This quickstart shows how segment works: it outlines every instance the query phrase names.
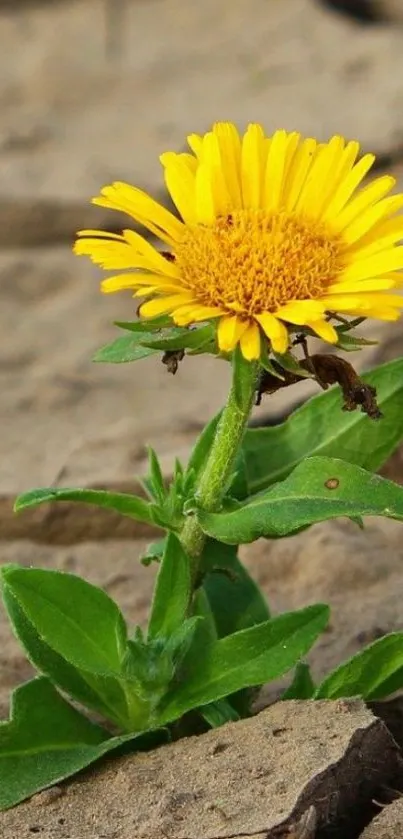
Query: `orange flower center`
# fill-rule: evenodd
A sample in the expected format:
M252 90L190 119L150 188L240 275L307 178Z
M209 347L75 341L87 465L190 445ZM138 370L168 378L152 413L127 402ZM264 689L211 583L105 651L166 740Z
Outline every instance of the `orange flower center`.
M265 210L239 210L218 219L213 227L188 227L182 241L176 246L174 254L183 284L193 292L200 303L209 306L217 306L249 316L276 311L290 301L320 298L332 282L336 282L345 265L344 247L341 238L318 221L281 211L268 214Z

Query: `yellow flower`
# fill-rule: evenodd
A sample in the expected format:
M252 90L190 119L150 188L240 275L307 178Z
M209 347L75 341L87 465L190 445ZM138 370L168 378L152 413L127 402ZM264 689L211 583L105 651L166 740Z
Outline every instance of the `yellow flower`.
M403 194L386 197L396 182L392 176L381 176L356 192L376 158L368 153L357 162L359 143L335 136L325 144L281 129L268 138L259 124L250 124L242 138L232 123L218 123L204 136L192 135L187 139L192 153L166 153L161 156L166 185L179 214L179 219L138 188L120 182L104 187L92 203L124 212L162 241L164 249L159 251L135 231L125 229L121 235L91 230L80 231L74 252L89 255L95 263L106 269L126 271L103 281L102 290L106 293L128 288L149 298L140 308L140 315L147 318L168 313L176 324L184 326L213 318L219 319L217 333L219 349L229 353L239 342L245 359L259 358L262 335L268 338L275 352L285 353L289 344L288 326L306 326L327 342L337 342L337 332L328 320L336 313L390 320L398 319L403 297L388 293L402 284L403 252L403 217L395 214L403 205Z

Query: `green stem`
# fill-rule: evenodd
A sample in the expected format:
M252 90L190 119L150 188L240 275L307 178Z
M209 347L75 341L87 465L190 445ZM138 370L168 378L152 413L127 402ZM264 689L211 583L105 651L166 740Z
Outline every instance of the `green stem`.
M234 352L232 385L226 405L223 411L216 431L216 435L196 490L197 504L205 510L212 511L219 509L223 497L228 489L228 485L232 475L236 458L252 408L256 385L257 365L245 360L239 349ZM197 578L198 565L206 538L195 516L191 515L185 522L180 538L186 552L193 561L193 579Z

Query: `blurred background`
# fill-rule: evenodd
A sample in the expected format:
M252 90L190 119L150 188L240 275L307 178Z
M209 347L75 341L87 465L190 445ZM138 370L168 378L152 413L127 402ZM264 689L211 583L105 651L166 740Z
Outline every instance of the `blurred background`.
M188 132L205 132L214 120L233 120L243 129L249 121L261 121L269 132L282 127L327 139L333 132L361 140L363 149L378 152L380 165L401 175L403 155L403 0L204 0L200 3L183 0L0 0L0 254L1 380L0 493L9 496L34 484L50 484L62 472L63 482L115 479L133 471L146 439L168 453L194 435L194 428L221 404L228 377L227 367L208 360L187 360L174 380L155 360L117 368L90 364L94 349L116 336L113 319L131 317L135 309L130 295L100 296L98 281L101 272L70 254L76 229L118 223L115 215L91 206L88 199L113 179L128 180L164 200L158 155L165 150L181 150ZM296 393L280 395L259 411L281 410L284 402L302 398Z
M116 367L90 363L95 350L118 335L112 321L134 317L135 305L130 295L102 296L99 292L100 271L70 253L76 229L117 224L117 217L88 203L102 185L116 179L130 181L164 201L158 154L183 148L187 133L207 131L214 120L234 120L242 130L250 120L262 122L268 132L282 127L326 139L337 132L379 154L378 169L394 172L403 190L403 0L183 0L0 0L0 515L1 561L46 562L93 575L98 548L85 548L85 556L68 547L57 553L53 543L68 545L91 538L87 510L71 519L39 510L35 518L14 516L10 510L16 493L34 486L65 484L126 486L143 467L145 442L157 446L167 470L174 454L185 455L199 427L222 403L228 383L228 365L207 359L186 359L174 378L155 359ZM358 356L362 367L403 353L402 324L371 325L371 334L380 338L380 345ZM304 397L302 384L265 402L255 415L260 421ZM115 595L107 570L97 578ZM115 565L122 550L109 549ZM136 605L148 603L146 589ZM122 535L118 524L109 537ZM42 546L20 541L29 538Z

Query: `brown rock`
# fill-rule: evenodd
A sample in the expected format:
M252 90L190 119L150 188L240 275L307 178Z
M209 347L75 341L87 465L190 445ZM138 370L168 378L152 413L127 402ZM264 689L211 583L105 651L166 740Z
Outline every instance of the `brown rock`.
M403 799L399 798L391 804L384 807L379 815L369 824L361 835L360 839L400 839L403 835Z
M330 825L335 832L343 825L348 836L364 823L371 811L371 801L382 784L396 784L400 780L403 763L396 745L384 726L357 700L345 702L280 703L251 719L228 725L198 737L190 737L148 753L123 758L106 764L65 786L65 795L47 801L45 808L42 795L0 816L3 839L25 838L34 824L44 839L97 839L101 836L114 836L124 839L214 839L252 835L258 839L276 839L302 836L296 826L306 821L310 806L315 808L318 828Z

